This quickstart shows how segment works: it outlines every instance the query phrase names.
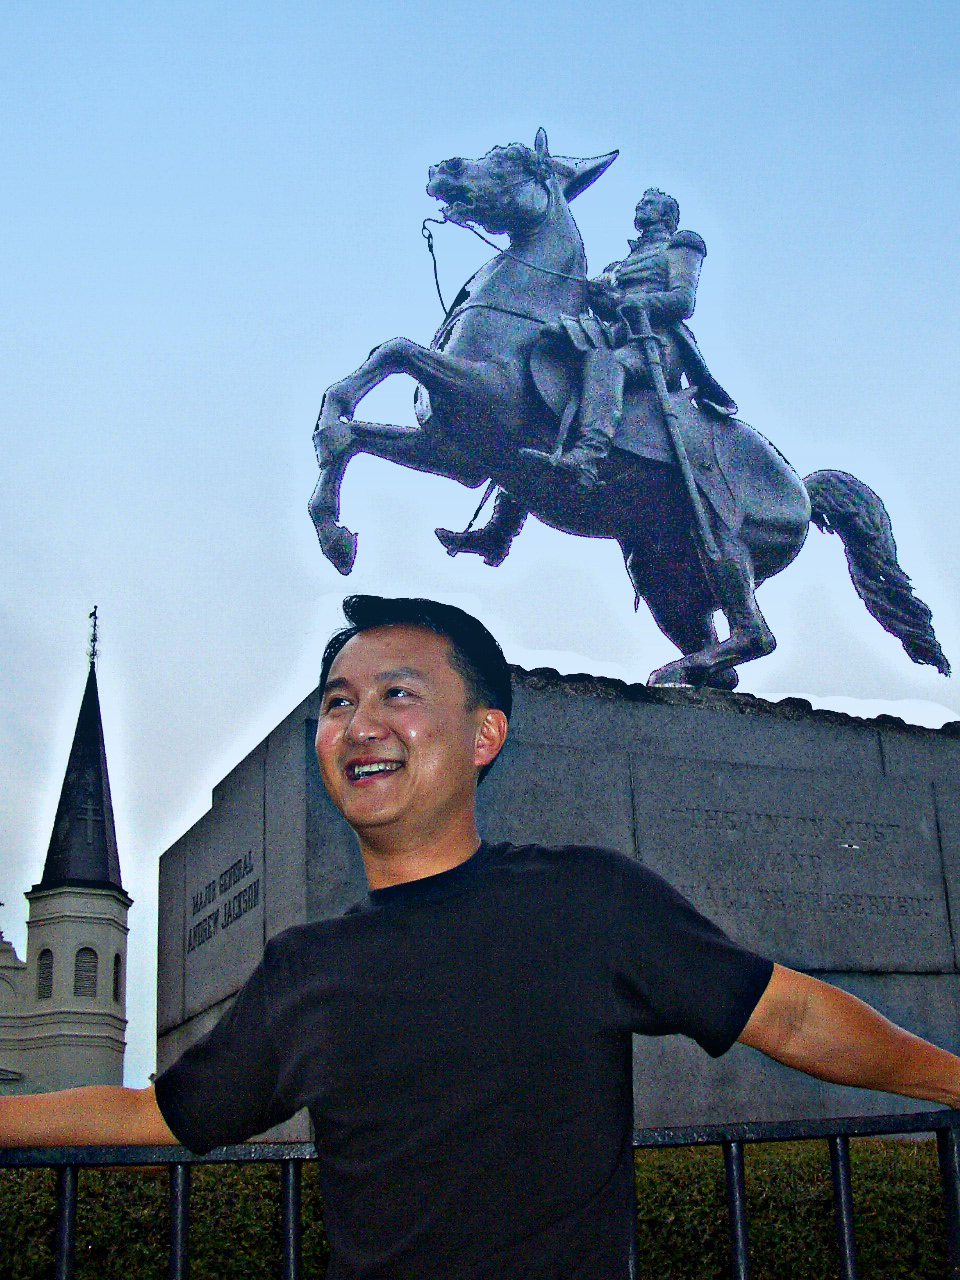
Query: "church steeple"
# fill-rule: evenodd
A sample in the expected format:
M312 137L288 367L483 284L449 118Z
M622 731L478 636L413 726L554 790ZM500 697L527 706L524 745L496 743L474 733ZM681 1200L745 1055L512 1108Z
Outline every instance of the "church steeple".
M89 670L41 880L34 888L44 890L70 886L86 885L123 890L121 879L100 711L96 674L98 631L96 606L90 616L92 622L89 655Z

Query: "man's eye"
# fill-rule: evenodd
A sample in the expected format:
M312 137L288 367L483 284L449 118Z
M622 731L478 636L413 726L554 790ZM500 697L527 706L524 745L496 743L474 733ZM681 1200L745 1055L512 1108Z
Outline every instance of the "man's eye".
M327 702L324 709L325 713L348 705L348 699L341 696L331 696Z
M406 698L412 696L411 690L398 686L390 687L386 692L386 696L389 698Z

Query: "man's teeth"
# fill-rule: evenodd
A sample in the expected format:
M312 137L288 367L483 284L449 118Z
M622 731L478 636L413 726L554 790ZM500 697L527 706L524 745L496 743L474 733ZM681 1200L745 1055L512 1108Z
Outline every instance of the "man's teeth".
M382 772L394 771L400 767L400 761L385 761L366 764L359 764L352 766L352 773L355 778L360 778Z

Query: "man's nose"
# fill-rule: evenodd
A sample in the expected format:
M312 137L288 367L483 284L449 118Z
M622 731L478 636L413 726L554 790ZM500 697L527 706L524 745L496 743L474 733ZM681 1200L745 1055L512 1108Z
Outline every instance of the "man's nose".
M378 703L362 701L357 705L350 719L346 732L347 738L356 744L382 739L386 733L386 729Z

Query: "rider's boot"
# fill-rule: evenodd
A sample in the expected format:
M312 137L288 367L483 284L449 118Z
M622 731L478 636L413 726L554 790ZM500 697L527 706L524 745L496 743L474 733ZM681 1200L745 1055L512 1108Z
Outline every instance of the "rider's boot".
M612 431L608 432L605 426L595 423L582 430L574 448L552 460L556 468L569 474L583 489L590 491L601 486L600 467L609 455L612 439Z
M602 484L601 469L610 452L614 435L622 416L624 371L617 361L616 352L602 346L584 354L581 372L581 391L576 442L571 449L561 455L536 455L540 461L545 459L587 491L595 490Z
M505 559L515 536L520 532L527 515L526 509L507 493L501 490L496 499L493 514L486 525L478 529L470 529L463 532L455 532L442 528L435 529L437 538L451 556L463 552L481 555L488 566L496 567Z

